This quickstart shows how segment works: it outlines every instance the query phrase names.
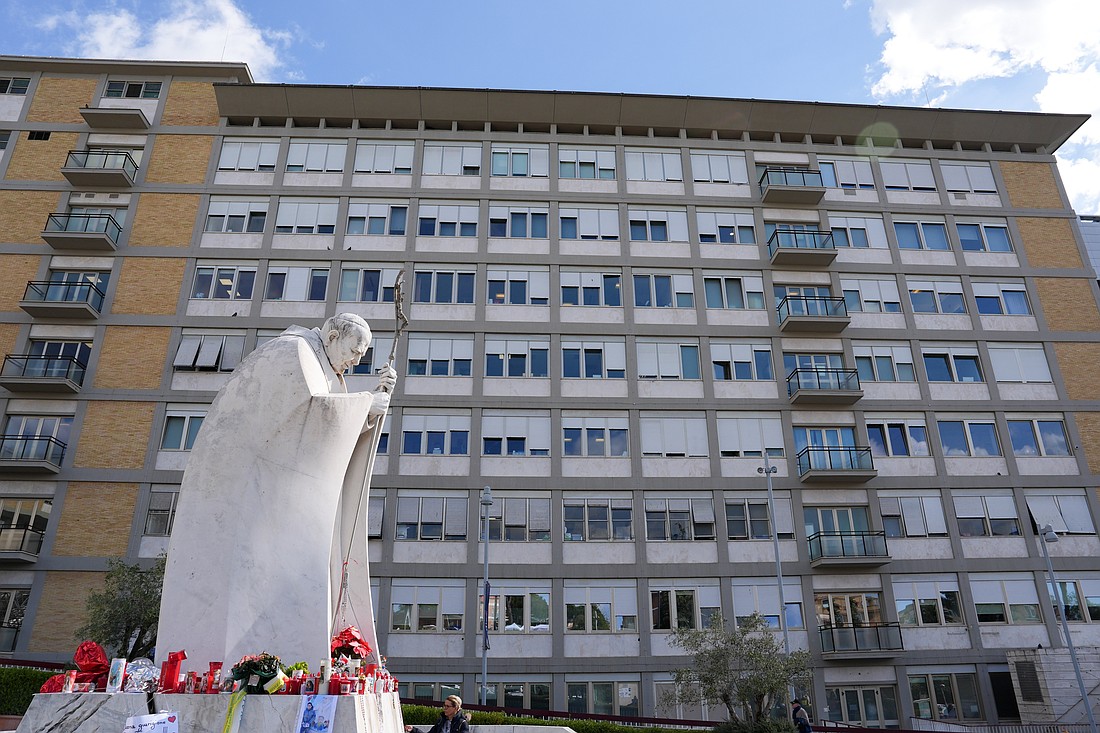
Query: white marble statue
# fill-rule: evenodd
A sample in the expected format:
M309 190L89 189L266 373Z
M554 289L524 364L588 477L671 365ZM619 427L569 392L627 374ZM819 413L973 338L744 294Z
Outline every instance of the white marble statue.
M292 327L244 359L212 404L192 450L183 479L168 551L156 651L158 665L170 651L186 650L185 668L205 670L209 661L223 661L226 671L244 655L268 651L287 664L305 660L313 670L328 658L338 607L344 556L348 557L347 623L357 625L378 654L370 596L366 541L367 485L377 439L397 375L388 367L380 377L379 391L348 393L341 374L366 354L372 335L365 321L355 314L338 314L318 329Z

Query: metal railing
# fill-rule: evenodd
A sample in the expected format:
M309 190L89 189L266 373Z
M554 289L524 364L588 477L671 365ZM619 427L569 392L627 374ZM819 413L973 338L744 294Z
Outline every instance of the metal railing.
M24 300L29 302L86 303L98 312L101 310L105 294L100 288L89 282L76 282L30 281L24 295Z
M773 255L778 250L823 250L836 251L832 233L827 231L810 231L776 230L767 241L769 256Z
M69 151L65 163L65 168L79 168L87 170L120 170L126 173L131 180L135 177L138 166L129 152L118 150L91 149L86 151Z
M67 446L53 437L45 436L0 435L0 461L46 461L60 468Z
M870 448L854 446L826 447L809 446L800 451L795 458L800 476L811 470L844 471L869 471L874 469Z
M44 532L24 526L8 525L0 525L0 552L22 552L38 556L43 542Z
M121 232L121 227L110 214L67 214L57 213L48 215L45 232L103 233L116 245Z
M1049 723L1031 724L963 722L954 719L948 720L937 720L914 717L910 717L911 729L918 731L935 731L941 733L1090 733L1090 726L1086 723Z
M903 650L903 645L900 625L896 622L890 623L875 623L863 625L852 624L818 627L823 653Z
M823 187L823 181L821 173L817 170L788 167L769 167L764 169L758 181L762 190L766 190L767 186L774 185L801 187Z
M789 396L800 390L830 390L859 391L860 387L857 370L835 369L795 369L787 378L788 392Z
M884 531L865 532L818 532L808 537L809 551L811 561L823 558L889 557Z
M802 296L787 296L782 299L777 306L780 322L790 317L823 317L846 318L848 314L844 298L819 296L812 297Z
M60 356L8 355L4 360L2 371L2 376L15 377L40 378L65 378L81 386L85 375L86 365L74 356Z

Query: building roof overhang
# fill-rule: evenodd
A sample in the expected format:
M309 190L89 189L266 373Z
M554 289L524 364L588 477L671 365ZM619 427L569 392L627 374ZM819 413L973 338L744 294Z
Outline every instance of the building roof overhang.
M63 74L132 74L137 73L153 76L180 76L227 80L250 85L253 80L247 64L240 62L201 62L154 60L94 59L6 55L0 55L0 68L8 72L45 72Z

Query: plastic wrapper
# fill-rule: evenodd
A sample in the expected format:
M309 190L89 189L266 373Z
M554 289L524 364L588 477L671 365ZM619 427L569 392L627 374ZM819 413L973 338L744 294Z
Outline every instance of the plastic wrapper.
M78 646L73 659L77 668L76 683L92 683L97 690L105 690L107 678L110 667L110 662L103 648L94 641L84 641ZM39 691L44 693L61 691L64 683L64 675L56 675L46 680Z
M144 658L138 658L128 663L126 680L123 686L123 692L152 692L156 690L159 674L156 667L151 660Z

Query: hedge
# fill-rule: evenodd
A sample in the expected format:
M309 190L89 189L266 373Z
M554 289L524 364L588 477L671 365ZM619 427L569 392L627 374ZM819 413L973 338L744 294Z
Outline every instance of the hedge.
M465 711L471 725L521 725L562 726L570 728L577 733L684 733L684 730L671 731L655 727L646 728L620 725L607 721L587 719L547 719L510 716L502 712L490 711ZM438 707L402 704L402 712L405 724L417 726L430 726L437 722L441 713Z
M45 681L56 673L52 672L26 668L10 667L0 667L0 715L23 715L29 707L34 694L38 692Z

